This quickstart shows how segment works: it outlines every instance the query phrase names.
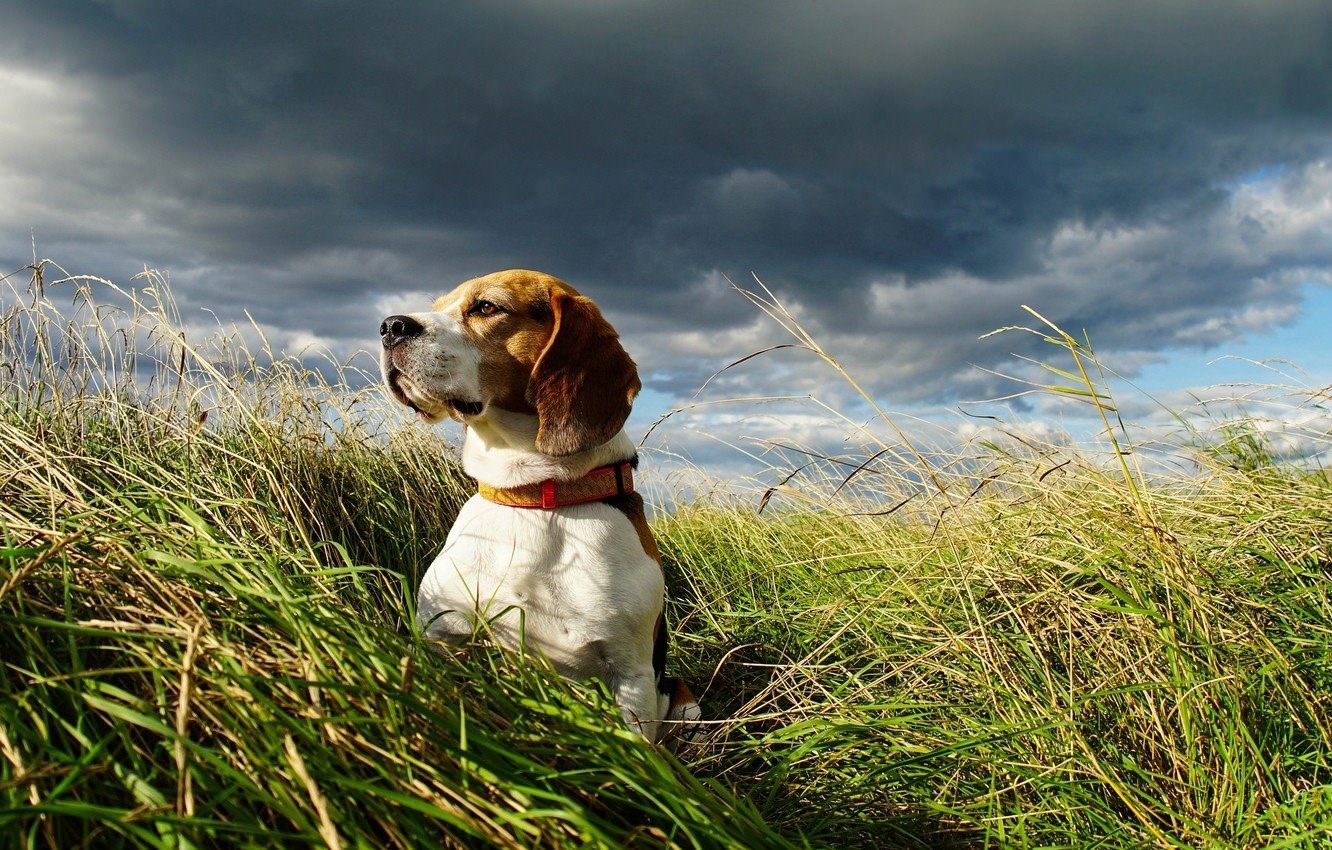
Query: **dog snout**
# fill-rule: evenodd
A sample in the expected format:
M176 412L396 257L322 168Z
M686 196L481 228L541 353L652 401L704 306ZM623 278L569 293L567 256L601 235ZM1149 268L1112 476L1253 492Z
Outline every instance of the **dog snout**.
M406 315L395 315L387 318L381 323L380 330L382 344L385 349L391 349L408 340L421 336L425 330L424 326L416 320Z

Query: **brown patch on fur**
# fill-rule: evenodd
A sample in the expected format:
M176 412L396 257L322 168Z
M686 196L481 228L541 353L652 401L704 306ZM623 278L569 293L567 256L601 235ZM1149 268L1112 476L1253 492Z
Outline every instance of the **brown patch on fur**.
M466 281L434 302L432 310L456 314L480 352L479 379L492 395L486 400L505 410L538 415L537 451L554 456L573 454L606 442L622 428L640 384L634 364L619 342L618 335L592 302L563 281L544 273L526 270L507 270ZM502 309L489 317L471 310L481 300L490 301Z
M527 398L527 386L532 366L550 332L529 319L520 323L522 327L501 337L493 334L479 336L477 343L482 356L478 368L478 376L482 387L493 388L492 403L506 410L524 413L537 413Z
M659 692L670 695L670 707L668 715L680 706L698 702L690 687L682 679L675 677L664 677L659 684Z
M636 492L616 496L612 496L602 500L626 515L635 529L643 549L652 558L660 564L662 559L646 518L643 501L641 495Z
M660 677L658 684L658 693L668 696L668 707L666 711L662 728L656 742L670 750L675 750L681 741L689 739L691 732L681 716L688 705L698 705L698 700L689 687L682 679L675 677Z
M620 343L617 334L592 301L563 286L552 291L550 306L555 319L550 338L532 370L527 398L537 410L539 423L535 446L540 453L555 456L574 454L607 442L623 427L633 400L641 387L635 365Z
M454 312L471 337L480 355L478 368L480 383L494 394L487 400L501 408L520 413L536 413L537 409L528 401L528 385L532 371L551 337L555 324L550 302L554 288L567 286L549 275L521 270L509 270L466 281L434 302L433 310ZM494 315L486 316L472 312L472 308L482 300L490 301L502 309Z
M655 623L653 639L654 643L653 661L654 677L659 683L662 679L665 671L668 651L668 631L664 609Z

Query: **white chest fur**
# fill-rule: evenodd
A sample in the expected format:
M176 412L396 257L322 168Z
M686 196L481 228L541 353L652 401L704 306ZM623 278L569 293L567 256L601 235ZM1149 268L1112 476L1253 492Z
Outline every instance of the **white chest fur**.
M425 575L418 596L418 615L429 636L446 640L472 634L476 622L486 623L500 641L543 653L561 673L574 678L596 676L614 687L616 679L650 666L653 629L663 604L664 588L660 565L645 553L636 531L624 513L605 503L590 503L546 511L506 507L474 496L463 506L444 547Z

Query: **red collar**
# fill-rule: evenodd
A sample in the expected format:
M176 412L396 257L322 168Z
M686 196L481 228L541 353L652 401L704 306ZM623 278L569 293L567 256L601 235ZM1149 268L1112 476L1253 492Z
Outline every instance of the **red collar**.
M580 478L566 481L551 479L532 484L506 488L494 487L478 481L478 493L486 500L511 507L550 510L563 506L587 503L634 492L633 471L636 461L630 460L594 468Z

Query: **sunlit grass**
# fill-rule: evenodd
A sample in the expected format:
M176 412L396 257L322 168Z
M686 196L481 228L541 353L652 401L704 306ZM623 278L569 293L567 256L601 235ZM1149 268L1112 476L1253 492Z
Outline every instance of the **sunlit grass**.
M1146 475L1086 344L1043 324L1062 373L1045 389L1088 402L1116 439L1102 456L1067 445L991 444L951 458L911 444L903 428L868 428L857 465L820 461L783 484L763 507L716 499L681 505L655 522L673 592L674 667L704 692L709 737L671 757L624 730L604 693L482 644L444 655L423 645L412 628L413 589L470 489L441 439L400 419L344 364L279 357L258 341L189 339L156 277L132 294L88 278L55 283L51 264L0 299L0 592L4 672L0 714L0 832L11 846L701 846L1319 847L1332 840L1332 484L1324 473L1282 465L1240 424L1189 438L1189 474ZM769 292L753 296L778 321L791 319ZM812 349L834 373L849 378L829 353Z

